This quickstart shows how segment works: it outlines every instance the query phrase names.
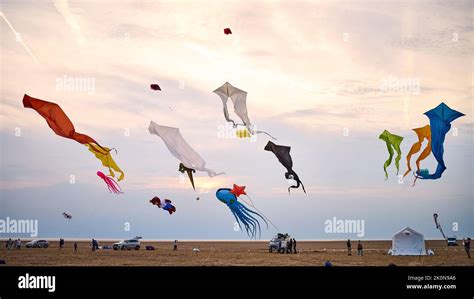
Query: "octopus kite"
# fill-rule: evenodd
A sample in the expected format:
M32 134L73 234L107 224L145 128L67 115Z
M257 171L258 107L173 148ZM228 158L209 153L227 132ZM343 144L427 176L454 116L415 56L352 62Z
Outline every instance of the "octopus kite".
M62 137L74 140L81 144L85 145L91 153L92 152L102 163L102 165L108 168L111 177L115 176L114 170L120 173L119 181L124 178L124 173L118 166L113 159L110 153L111 149L102 146L92 138L87 135L76 132L73 124L58 104L37 99L29 96L25 94L23 100L24 107L33 109L45 119L51 129L58 135ZM116 186L110 184L112 181L103 179L108 184L106 185L116 193ZM103 173L99 172L97 174L102 178Z
M384 170L386 178L387 180L388 178L387 167L391 164L394 153L394 148L397 152L397 156L395 159L395 165L397 170L397 174L398 176L399 168L399 162L401 158L401 150L400 146L402 141L403 141L403 137L393 134L386 130L384 130L382 134L379 137L379 139L383 140L386 144L389 153L389 157L385 163L384 164Z
M242 230L242 225L244 226L248 236L252 239L255 239L258 233L260 239L261 229L259 221L254 215L258 216L264 221L268 229L268 224L264 217L260 213L255 212L248 208L242 203L238 201L239 194L246 194L242 188L235 188L234 184L234 189L226 188L221 188L216 191L216 195L217 199L228 206L233 214L238 224L240 229Z

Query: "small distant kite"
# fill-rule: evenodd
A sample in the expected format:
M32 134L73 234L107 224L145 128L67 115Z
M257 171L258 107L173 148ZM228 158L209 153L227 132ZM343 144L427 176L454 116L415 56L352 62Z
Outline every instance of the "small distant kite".
M451 122L460 117L465 116L465 114L452 109L442 102L436 107L424 113L430 119L431 141L431 150L438 164L436 171L432 174L429 173L428 169L423 169L416 172L416 178L423 179L440 179L446 168L443 157L445 136L451 127Z
M197 170L200 171L205 172L211 177L223 174L223 172L217 173L213 170L205 167L207 162L185 141L178 128L159 125L151 121L148 129L149 129L150 134L156 135L161 138L172 155L176 157L180 162L178 170L182 173L187 173L194 190L195 190L193 175Z
M264 150L272 152L277 158L280 163L285 167L287 171L285 174L285 179L291 179L296 181L296 185L293 185L288 188L289 193L291 188L299 188L300 184L306 194L305 188L303 184L296 173L294 172L292 159L290 153L291 147L287 146L277 145L270 141L269 140L267 144L264 149Z
M110 153L111 149L102 146L92 138L87 135L76 132L73 124L65 113L58 104L37 99L29 96L25 94L23 100L24 107L33 109L44 118L51 129L58 135L62 137L74 140L79 143L87 146L88 150L94 154L102 163L102 165L108 168L111 177L115 176L114 171L121 173L117 181L124 179L124 173L114 161Z
M151 84L150 87L151 89L157 91L161 91L161 89L159 85L157 84Z
M397 152L397 156L395 159L395 165L397 170L397 174L398 176L399 168L399 162L401 158L401 150L400 146L402 141L403 141L403 137L393 134L386 130L385 129L379 137L379 139L383 140L386 144L389 153L389 157L384 164L383 168L385 173L386 179L388 179L387 167L391 164L394 153L394 148Z
M72 215L69 214L65 212L62 213L62 214L65 219L71 220L72 219Z
M116 181L111 177L106 175L100 171L98 171L97 174L106 184L110 192L113 193L118 194L123 193L120 187Z
M231 122L235 128L239 125L245 126L248 131L251 135L256 134L263 133L267 135L273 139L276 139L266 132L262 131L253 130L253 126L249 118L246 104L247 92L239 89L227 82L212 92L216 93L220 97L223 103L223 108L224 116L227 122ZM227 107L227 102L230 97L233 104L235 114L242 120L243 124L236 124L234 120L229 117L229 113Z
M162 201L156 196L152 198L154 199L149 200L151 201L149 202L164 210L168 211L170 215L174 212L176 212L176 210L175 206L171 204L172 202L171 200L167 199L166 199L163 201Z
M230 188L221 188L216 191L216 196L218 200L226 204L229 208L233 214L241 230L242 230L241 223L245 228L248 236L252 239L256 238L257 232L260 239L261 229L260 224L257 218L252 215L258 216L264 221L268 229L268 224L264 217L260 214L249 209L244 204L239 202L236 194L234 194Z
M251 137L251 136L250 132L246 129L241 130L239 129L240 130L236 130L236 136L239 138L247 138Z
M225 27L224 32L226 35L232 34L232 32L230 28L226 28Z

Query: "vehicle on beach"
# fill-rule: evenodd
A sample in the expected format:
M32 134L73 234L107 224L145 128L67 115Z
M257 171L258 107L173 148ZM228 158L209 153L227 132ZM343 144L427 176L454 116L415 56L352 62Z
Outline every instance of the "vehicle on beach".
M130 249L139 250L140 248L140 240L136 238L133 239L123 240L119 242L113 244L113 250L132 250Z
M275 237L270 240L269 245L269 251L271 254L274 250L275 251L279 253L288 253L290 249L289 248L289 241L292 237L290 235L286 233L287 234L278 233Z
M48 248L49 246L49 242L45 240L33 240L31 241L26 243L26 248Z
M457 239L456 237L449 237L445 240L447 240L447 245L450 246L458 246Z

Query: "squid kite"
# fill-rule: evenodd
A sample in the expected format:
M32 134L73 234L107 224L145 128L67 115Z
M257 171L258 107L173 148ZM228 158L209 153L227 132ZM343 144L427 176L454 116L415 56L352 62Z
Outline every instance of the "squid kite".
M431 130L429 125L418 128L412 129L416 134L419 140L413 144L406 158L407 160L407 165L408 169L404 174L404 178L412 170L410 162L412 156L420 151L424 138L428 142L425 148L417 159L416 161L417 171L418 173L420 170L420 162L428 157L431 153Z
M29 96L25 94L23 100L24 107L33 109L44 118L51 129L58 135L62 137L74 140L81 144L85 145L91 153L92 152L102 163L102 165L108 168L111 177L115 176L114 170L120 174L118 181L121 181L124 177L124 173L118 166L113 159L110 153L111 149L102 146L92 138L87 135L76 132L73 124L58 104L37 99Z
M224 30L224 34L229 35L227 34L232 34L232 32L230 28L225 28Z
M385 129L379 137L379 139L383 140L386 144L389 153L389 157L388 159L384 164L384 169L385 175L387 180L388 178L387 167L391 164L394 153L394 148L397 152L397 156L395 159L395 165L397 170L397 174L398 176L399 168L399 162L401 158L401 151L400 147L402 140L403 142L403 137L393 134L386 130Z
M444 145L445 137L451 126L451 122L464 115L465 114L452 109L442 102L436 107L424 113L430 119L431 143L431 150L438 164L435 172L431 174L429 173L428 169L423 169L416 172L416 178L423 179L436 179L441 178L442 174L447 169L443 158L444 152Z
M166 211L171 215L174 212L176 212L176 210L175 206L171 204L172 202L171 200L167 199L166 199L163 201L161 201L157 196L154 197L149 202Z
M248 236L252 239L255 239L258 233L260 239L261 229L259 221L254 215L258 216L264 221L268 229L268 224L264 217L258 213L253 211L238 201L238 196L232 192L235 189L225 188L221 188L216 191L216 195L217 199L228 206L233 214L238 224L240 229L242 230L241 224L244 226Z
M113 193L118 194L123 193L120 187L116 181L111 177L106 175L100 171L98 171L97 174L106 184L110 192Z
M287 146L277 145L270 141L269 140L267 144L263 150L269 151L274 153L280 163L285 167L287 171L285 174L285 179L291 179L296 181L296 185L291 185L288 189L289 194L291 188L299 188L301 184L301 187L306 194L305 188L303 184L296 173L294 172L292 159L290 153L291 147Z
M181 162L178 170L183 173L186 172L190 180L194 190L195 190L194 182L192 174L196 171L206 172L211 177L223 174L223 172L217 173L213 170L205 167L206 162L184 139L178 128L159 125L151 121L148 129L150 133L156 135L161 138L172 155L176 157Z
M225 118L227 122L231 122L235 128L239 125L245 126L251 135L256 134L263 133L267 135L273 139L276 139L266 132L262 131L253 130L253 126L248 116L247 106L246 104L247 92L239 89L227 82L212 92L216 93L220 97L223 103L223 109ZM233 104L235 114L242 120L243 124L236 124L234 120L229 117L229 113L227 107L227 102L230 97Z

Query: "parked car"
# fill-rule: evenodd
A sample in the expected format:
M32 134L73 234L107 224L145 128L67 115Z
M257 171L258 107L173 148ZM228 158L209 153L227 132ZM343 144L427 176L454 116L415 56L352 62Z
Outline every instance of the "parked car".
M123 240L119 242L113 244L113 250L129 250L133 249L138 250L140 249L140 243L139 239L134 238L134 239Z
M33 240L31 241L26 243L26 248L48 248L49 246L49 242L45 240Z
M448 237L447 240L447 245L450 246L458 246L457 239L456 237Z

